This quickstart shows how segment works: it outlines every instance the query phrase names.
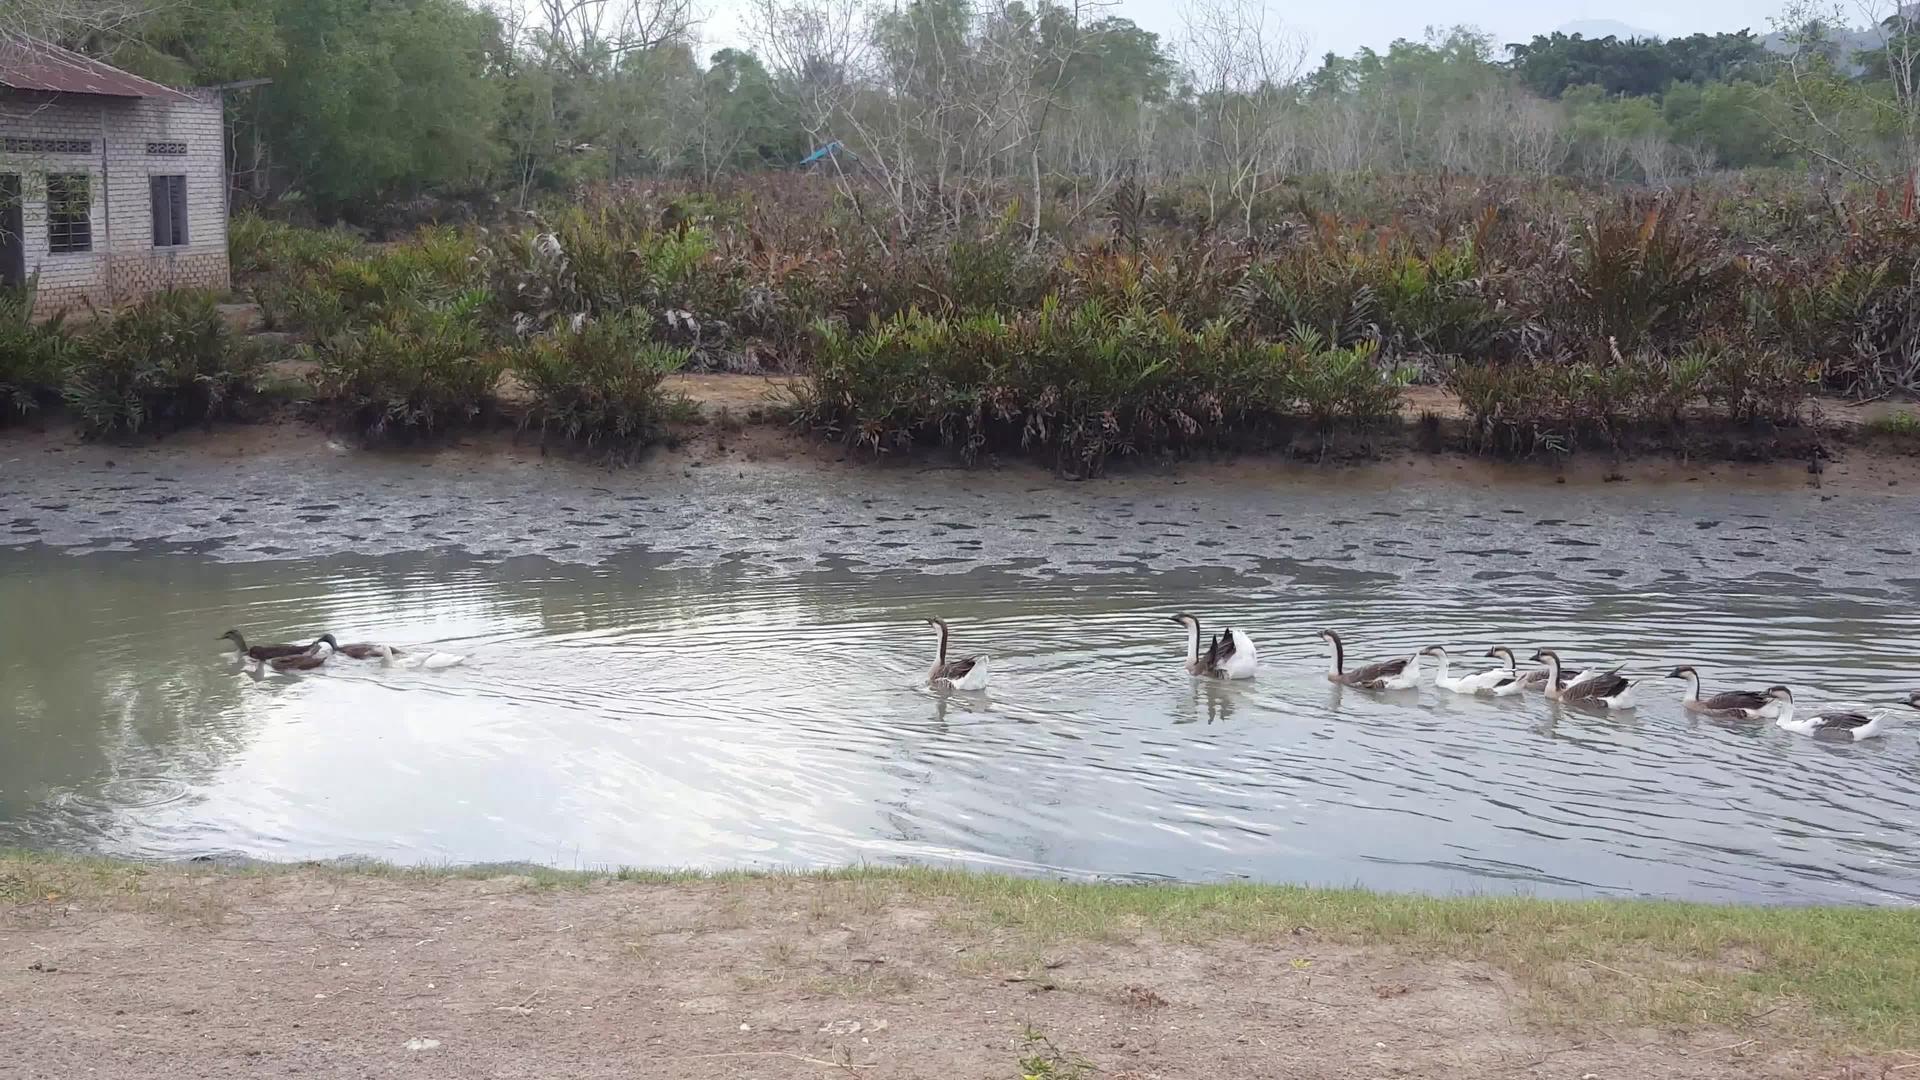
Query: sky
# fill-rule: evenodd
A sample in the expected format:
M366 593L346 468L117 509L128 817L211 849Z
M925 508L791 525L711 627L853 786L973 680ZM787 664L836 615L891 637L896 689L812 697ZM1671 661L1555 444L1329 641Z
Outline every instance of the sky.
M1347 55L1364 46L1383 50L1394 38L1420 38L1425 27L1470 24L1493 35L1498 43L1523 40L1580 20L1610 20L1665 37L1748 28L1764 34L1783 7L1783 0L1535 0L1455 0L1439 5L1411 0L1355 0L1308 4L1269 0L1269 10L1305 40L1309 57L1332 51ZM1167 38L1180 34L1184 0L1119 0L1111 11ZM706 15L700 35L710 48L744 44L738 22L743 0L704 0Z

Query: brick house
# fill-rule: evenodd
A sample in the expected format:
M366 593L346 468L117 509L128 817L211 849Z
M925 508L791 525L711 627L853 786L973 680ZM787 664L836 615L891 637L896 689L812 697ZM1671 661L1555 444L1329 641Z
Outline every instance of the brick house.
M38 314L70 309L105 308L173 287L229 288L224 108L219 90L180 91L138 77L61 48L29 39L0 38L0 286L18 286L38 275Z

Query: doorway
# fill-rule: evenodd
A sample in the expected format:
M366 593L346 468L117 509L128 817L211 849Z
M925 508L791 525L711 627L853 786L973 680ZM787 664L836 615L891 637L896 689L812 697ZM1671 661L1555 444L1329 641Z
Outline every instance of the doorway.
M0 174L0 288L22 288L26 283L24 240L24 227L22 177L18 174Z

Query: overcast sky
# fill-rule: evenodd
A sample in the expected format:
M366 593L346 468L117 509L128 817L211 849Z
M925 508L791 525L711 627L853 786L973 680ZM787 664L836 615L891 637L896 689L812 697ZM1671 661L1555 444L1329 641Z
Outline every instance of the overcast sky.
M1521 40L1582 20L1609 20L1666 37L1749 28L1763 34L1772 29L1770 20L1779 14L1783 0L1546 0L1451 0L1440 5L1413 0L1338 0L1308 4L1270 0L1270 10L1305 38L1311 56L1331 51L1348 54L1362 47L1382 48L1398 37L1418 39L1427 25L1471 24L1493 35L1498 43ZM1183 0L1122 0L1113 11L1166 38L1179 34L1182 24ZM704 0L708 14L701 35L710 47L742 43L738 23L739 0Z

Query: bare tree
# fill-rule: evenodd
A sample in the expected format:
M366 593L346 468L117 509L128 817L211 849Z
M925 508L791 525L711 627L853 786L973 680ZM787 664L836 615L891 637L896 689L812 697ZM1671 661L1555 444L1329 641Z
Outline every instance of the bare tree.
M85 38L115 34L157 11L175 5L167 0L0 0L0 40L31 38L69 45Z
M1814 0L1794 0L1776 21L1790 46L1774 84L1774 94L1787 121L1775 124L1775 134L1788 146L1837 172L1878 183L1913 174L1920 165L1920 22L1900 0L1860 0L1851 8L1822 6ZM1868 60L1870 79L1856 81L1848 68L1853 58L1843 55L1833 37L1855 18L1864 21L1877 48L1859 51Z
M695 23L692 0L537 0L532 25L542 37L548 57L571 66L576 74L589 74L596 65L615 62L626 55L682 41Z
M1215 173L1208 180L1210 202L1215 199L1215 184L1224 183L1227 194L1239 205L1244 229L1251 236L1253 211L1259 196L1274 185L1286 106L1305 59L1305 43L1286 29L1262 0L1197 0L1188 10L1180 55L1198 93L1199 115L1195 131Z

